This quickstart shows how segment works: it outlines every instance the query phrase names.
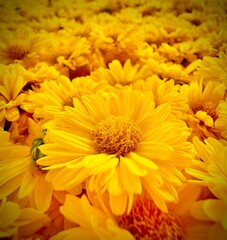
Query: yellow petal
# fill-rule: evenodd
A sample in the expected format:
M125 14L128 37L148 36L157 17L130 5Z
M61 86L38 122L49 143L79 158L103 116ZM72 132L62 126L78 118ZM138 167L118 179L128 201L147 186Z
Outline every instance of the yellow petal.
M30 195L34 188L37 182L38 178L36 176L32 176L30 172L29 173L29 169L28 171L25 175L21 184L21 185L18 195L19 198L23 198Z
M8 226L13 225L15 221L20 215L21 211L19 205L13 202L7 201L9 202L7 202L3 204L5 205L1 206L0 213L0 222L1 227L5 227Z
M5 115L5 117L8 121L13 122L18 120L20 116L20 115L19 111L17 107L11 107L11 108L6 110Z
M150 169L158 169L158 167L156 163L155 163L150 159L145 158L141 156L135 152L130 152L128 156L132 159L138 164L144 166L142 167L146 167Z
M38 180L35 187L34 192L36 207L39 210L43 212L47 211L50 205L52 196L53 188L51 184L52 183L47 182L45 178L45 177L44 173L42 176L39 176Z
M120 171L119 175L120 177L119 181L120 181L123 187L127 192L132 193L141 194L142 190L142 186L141 182L140 177L134 174L129 171L128 170L127 166L125 166L120 160L120 167L119 165Z
M110 205L112 212L116 215L121 215L125 213L126 212L127 202L127 194L124 192L123 194L116 196L118 195L110 195Z
M143 157L153 160L168 160L170 156L173 151L173 147L168 144L160 142L151 141L149 142L141 142L139 143L135 152L142 156Z

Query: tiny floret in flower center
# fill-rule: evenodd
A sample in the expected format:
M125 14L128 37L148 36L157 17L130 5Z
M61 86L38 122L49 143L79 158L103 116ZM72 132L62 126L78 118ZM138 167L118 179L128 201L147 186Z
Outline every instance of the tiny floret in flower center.
M122 228L126 229L134 236L136 240L142 240L140 239L147 240L183 240L184 234L180 222L177 216L170 212L166 213L163 212L159 209L157 207L153 201L149 199L144 200L138 200L133 207L129 214L125 214L118 219L118 225Z
M132 120L122 116L110 116L109 118L105 119L98 123L95 130L93 130L91 134L98 145L98 151L103 153L114 154L118 156L123 156L128 153L136 149L136 147L141 137L142 133L136 123Z

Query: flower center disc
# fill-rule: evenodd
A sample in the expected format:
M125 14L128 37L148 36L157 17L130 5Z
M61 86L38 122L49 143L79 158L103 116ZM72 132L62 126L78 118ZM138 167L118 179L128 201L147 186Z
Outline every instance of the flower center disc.
M20 60L22 59L27 55L28 51L24 48L21 46L11 46L11 48L10 46L8 50L9 56L10 58L14 60Z
M124 215L119 218L118 225L123 228L127 229L135 238L137 240L156 240L160 239L165 240L182 240L184 234L178 218L171 212L165 213L158 209L153 201L149 199L141 201L141 200L136 202L131 211L128 215Z
M210 101L206 102L201 106L199 106L194 109L193 108L194 112L200 111L198 110L201 110L207 113L207 115L208 115L215 121L217 120L218 116L216 112L216 110L217 104L213 102Z
M111 154L115 154L118 156L123 156L128 153L135 149L142 135L141 131L133 120L126 118L122 116L111 116L108 118L103 120L97 124L96 129L92 133L93 138L97 143L99 152Z

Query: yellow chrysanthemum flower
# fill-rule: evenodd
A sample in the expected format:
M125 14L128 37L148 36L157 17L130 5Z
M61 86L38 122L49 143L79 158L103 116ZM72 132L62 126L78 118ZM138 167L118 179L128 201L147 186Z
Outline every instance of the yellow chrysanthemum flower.
M41 52L44 47L45 47L44 42L44 38L43 40L42 35L35 34L31 29L27 28L23 29L17 29L17 31L3 31L1 32L0 41L0 63L5 64L15 63L19 63L23 65L24 67L28 69L30 67L34 66L41 58L42 53Z
M226 203L222 200L214 199L214 197L206 187L197 184L191 183L186 183L180 187L178 194L179 194L179 202L175 204L171 204L169 207L172 212L177 216L180 221L181 225L184 235L183 240L203 240L208 239L212 240L217 239L225 240L227 235L226 226L226 215L227 207Z
M132 208L130 213L122 216L118 219L118 225L122 228L126 229L133 235L135 239L161 239L165 240L170 239L176 239L183 240L184 234L181 223L180 218L171 211L168 211L168 213L165 213L158 209L156 205L152 200L148 199L141 199L143 200L138 200L134 204Z
M38 62L35 67L29 68L25 74L24 73L24 78L31 84L33 84L33 86L38 86L39 88L39 84L47 80L48 81L53 80L57 80L60 75L60 74L56 69L54 66L50 66L45 62ZM33 90L35 90L34 88Z
M188 108L187 100L184 94L182 92L181 94L181 89L180 85L176 85L173 79L167 80L163 80L161 79L156 75L155 74L150 77L144 80L139 80L133 83L132 84L132 88L136 90L136 89L142 91L142 92L149 91L153 91L155 104L157 106L163 103L169 103L171 106L171 111L175 116L180 117L187 112Z
M27 93L26 99L23 103L21 107L28 112L33 113L35 118L51 119L58 113L64 110L65 106L73 106L73 99L76 98L80 100L83 95L89 94L93 94L100 89L104 89L108 87L106 82L104 81L95 82L90 76L84 77L80 77L76 78L71 81L68 77L61 75L57 80L49 81L45 81L40 85L40 89L36 92L31 90Z
M3 65L0 65L0 126L4 127L5 121L6 120L10 122L16 121L20 118L20 113L18 107L23 101L25 96L22 92L23 87L25 86L27 82L20 76L20 70L21 70L20 66L15 67L15 68L12 66L8 67Z
M227 98L225 101L220 103L217 108L216 110L219 117L218 118L215 123L215 127L222 133L221 135L226 141L227 139Z
M67 76L70 76L71 79L78 76L83 76L89 74L89 68L88 66L91 53L91 47L89 41L85 37L79 36L74 36L65 31L62 31L58 34L50 35L50 50L51 54L49 57L48 61L55 66L58 71ZM82 75L82 70L85 71ZM58 41L55 41L57 37Z
M197 59L191 63L186 67L185 67L181 64L174 63L170 62L164 63L166 62L160 62L155 59L150 59L150 57L147 61L147 65L149 66L150 70L153 74L157 74L160 77L164 79L174 79L176 82L183 83L183 84L191 82L192 78L191 74L200 64L201 60L199 59Z
M46 224L48 223L49 219L43 212L30 208L20 208L20 206L16 203L11 201L7 201L5 198L0 201L0 238L3 239L7 238L8 239L21 239L23 238L30 237L34 234Z
M213 81L221 83L224 83L226 88L227 88L227 72L226 68L227 62L227 56L226 52L223 52L223 51L219 53L218 57L205 56L200 67L196 73L197 76L203 78L205 83L208 83L209 81Z
M27 116L29 115L25 112L23 113L21 113L19 119L16 121L11 123L10 127L9 127L8 131L10 134L10 140L14 143L21 143L23 146L28 136L29 119L31 122L32 120Z
M92 27L88 38L92 45L93 46L101 51L104 59L107 64L111 62L115 59L117 59L123 64L127 59L131 59L132 63L135 63L138 59L138 55L137 57L136 51L143 42L144 38L143 37L143 31L139 27L134 25L135 24L130 24L122 23L118 21L111 22L102 24L93 23L91 27Z
M36 139L32 147L15 144L9 141L9 133L2 130L1 128L0 137L1 141L0 146L0 199L7 197L13 200L16 200L24 202L27 205L44 212L49 208L50 203L53 189L50 183L45 180L46 173L43 172L36 163L36 161L41 155L40 151L37 149L39 145L43 143L42 138Z
M122 88L122 86L126 86L130 85L138 80L146 78L146 77L150 75L145 66L143 67L138 64L134 65L131 64L131 60L130 59L126 61L123 65L119 62L121 61L115 59L110 63L108 64L108 68L106 68L102 67L91 73L92 78L96 81L100 81L100 79L107 81L108 83L109 84L117 88Z
M94 95L82 96L80 101L74 98L74 108L65 106L65 111L55 116L54 124L47 126L47 134L48 142L39 148L45 156L37 161L38 164L50 170L47 175L47 179L51 182L56 190L66 190L86 181L87 190L100 195L108 193L110 208L116 214L122 214L126 211L130 211L135 196L142 193L143 189L149 193L157 206L166 212L166 202L177 200L175 187L180 185L185 178L181 172L191 161L191 145L187 140L189 132L184 122L175 118L171 113L171 108L169 104L162 104L155 108L152 91L143 93L137 91L125 90L112 93L101 91Z
M189 235L190 239L197 239L195 238L195 234L197 231L197 236L200 236L199 240L200 239L218 239L225 240L227 237L227 199L223 200L215 199L208 199L204 200L198 201L194 203L193 204L191 208L191 214L195 219L199 220L197 224L197 227L192 228L191 231L192 231ZM194 237L191 235L194 230Z
M218 107L225 99L225 85L220 83L210 81L207 85L204 86L203 81L197 82L196 81L182 87L182 91L184 91L188 99L189 109L190 107L188 114L185 116L187 124L192 128L192 136L197 136L201 139L204 139L208 137L221 138L222 132L216 126L216 122L219 117L222 113L219 111L223 109ZM222 104L226 105L226 102Z
M70 228L61 232L54 236L49 239L53 240L57 240L66 239L64 240L76 239L109 240L134 240L133 236L127 231L118 227L116 223L104 213L100 210L95 208L96 207L91 206L88 200L85 195L80 198L70 195L66 195L66 200L64 204L60 209L61 213L65 216L65 218L74 223L77 227Z
M51 240L64 239L71 239L76 238L104 240L105 239L130 239L134 240L139 239L177 239L181 240L185 239L186 234L186 230L183 226L183 219L179 216L177 212L172 209L167 213L162 212L154 203L152 200L146 197L138 199L133 205L130 213L117 217L108 215L101 209L96 207L90 203L85 195L80 198L67 194L65 204L59 209L65 218L76 225L64 230L52 237ZM191 188L186 193L192 194L188 197L191 199L186 203L188 211L191 202L198 196L199 192L196 188ZM185 210L185 206L181 207L181 215ZM186 200L185 199L181 199L182 202ZM179 206L176 210L180 210Z
M73 223L66 219L62 213L60 211L60 207L64 205L66 195L69 193L65 192L53 192L53 196L51 200L51 203L49 208L45 213L49 218L50 221L41 228L38 232L40 239L50 239L50 237L55 235L60 232L67 229L71 228L75 226L75 223ZM73 194L72 194L72 195L76 196Z
M223 140L218 140L211 138L207 138L204 143L197 138L199 137L194 137L193 141L195 148L197 154L200 159L194 161L194 164L188 169L186 169L187 173L198 179L193 181L203 185L208 186L212 193L218 198L227 200L227 170L226 166L227 148L227 141Z

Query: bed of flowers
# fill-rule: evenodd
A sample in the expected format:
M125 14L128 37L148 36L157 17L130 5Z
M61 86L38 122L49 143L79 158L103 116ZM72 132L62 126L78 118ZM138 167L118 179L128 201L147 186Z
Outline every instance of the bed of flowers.
M227 0L221 0L105 0L12 0L8 1L0 0L0 235L0 239L103 240L227 240L227 26Z

